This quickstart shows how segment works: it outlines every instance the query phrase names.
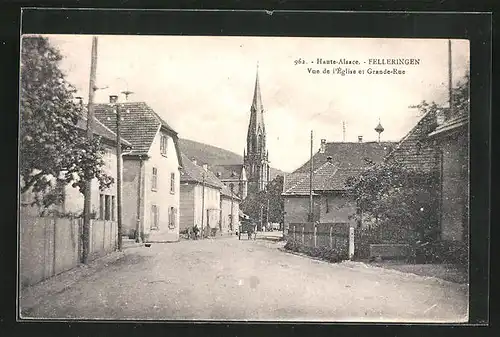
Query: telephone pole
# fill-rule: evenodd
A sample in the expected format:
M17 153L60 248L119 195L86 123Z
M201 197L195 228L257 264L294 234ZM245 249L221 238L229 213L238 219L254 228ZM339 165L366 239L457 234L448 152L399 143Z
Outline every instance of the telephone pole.
M202 208L201 227L201 239L203 239L204 221L205 209L205 172L203 172L202 192Z
M311 129L310 153L310 171L309 198L309 221L313 222L313 197L312 193L313 175L313 132Z
M122 162L121 139L121 107L119 103L116 106L116 118L117 116L116 124L117 130L116 134L117 138L117 146L116 150L117 160L117 213L118 219L117 223L118 241L118 251L122 251L122 189Z
M263 228L263 206L261 203L260 208L260 215L261 231L263 230L262 226Z
M449 104L449 117L453 116L453 97L452 76L452 53L451 40L448 40L448 74Z
M267 203L267 207L266 222L266 226L269 222L269 214L270 202L269 197L268 195Z
M91 62L89 86L89 95L87 121L87 137L90 143L92 142L94 129L94 96L96 88L95 82L96 80L97 56L97 37L93 35L92 41ZM92 179L87 179L85 184L84 199L84 221L82 231L82 263L86 264L88 263L88 259L90 247L90 230L92 199L92 195L91 191L92 185Z
M231 233L233 230L233 225L234 221L233 220L234 216L233 205L233 196L234 184L232 183L230 183L231 199L231 214L230 218L231 224L230 222L230 227Z

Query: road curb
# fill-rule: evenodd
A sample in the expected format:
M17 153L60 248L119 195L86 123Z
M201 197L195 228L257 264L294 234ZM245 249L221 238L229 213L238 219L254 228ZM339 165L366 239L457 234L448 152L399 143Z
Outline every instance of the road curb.
M332 262L319 258L307 255L307 254L300 253L288 250L282 247L279 247L278 250L279 250L286 253L297 256L325 263L331 265L336 265L346 262L344 261L336 262Z
M314 257L301 253L290 251L280 247L278 250L289 254L325 263L331 265L341 265L350 268L357 268L361 267L364 269L371 269L376 271L377 269L381 271L390 273L401 276L407 277L417 277L423 280L426 280L447 285L452 285L457 286L468 289L469 285L468 283L458 283L431 276L424 276L409 272L404 272L397 270L376 266L370 265L363 262L349 260L345 260L340 262L331 262L318 258Z

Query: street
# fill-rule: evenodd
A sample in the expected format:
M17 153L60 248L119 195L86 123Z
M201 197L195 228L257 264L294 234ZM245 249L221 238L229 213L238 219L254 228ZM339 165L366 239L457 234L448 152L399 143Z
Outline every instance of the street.
M287 253L279 249L284 244L267 240L239 240L233 236L226 238L188 241L166 244L154 244L150 247L136 247L126 249L123 257L108 266L82 279L67 289L48 296L31 308L23 308L27 317L71 319L81 318L96 319L182 320L260 320L342 321L447 322L465 321L467 317L467 292L464 286L435 279L400 273L351 262L332 264Z

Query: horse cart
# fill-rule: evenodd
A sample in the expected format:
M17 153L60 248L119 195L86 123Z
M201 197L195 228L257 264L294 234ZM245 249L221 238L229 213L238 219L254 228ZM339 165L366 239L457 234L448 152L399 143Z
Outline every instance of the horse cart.
M239 226L238 233L238 237L240 241L241 239L241 235L246 233L249 240L253 237L254 241L256 239L257 229L257 225L252 222L248 220L243 220Z

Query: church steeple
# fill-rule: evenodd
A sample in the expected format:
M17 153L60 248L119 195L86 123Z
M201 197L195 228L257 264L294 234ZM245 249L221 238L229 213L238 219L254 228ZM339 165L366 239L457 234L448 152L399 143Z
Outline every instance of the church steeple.
M263 106L262 102L260 86L259 79L259 74L258 70L259 66L257 62L256 82L255 80L255 83L254 94L251 109L252 111L261 112L263 111Z
M259 134L265 137L265 127L263 115L264 113L264 109L263 107L260 88L258 62L257 64L257 68L254 92L252 103L250 110L251 112L247 140L248 145L251 145L247 149L247 153L253 152L253 149L258 150L262 150L262 149L258 142L258 136Z
M256 77L252 102L250 109L250 117L247 136L247 147L246 155L244 151L244 160L250 182L260 190L264 188L268 181L267 166L266 132L263 115L264 111L261 94L259 75L259 64L257 63Z

